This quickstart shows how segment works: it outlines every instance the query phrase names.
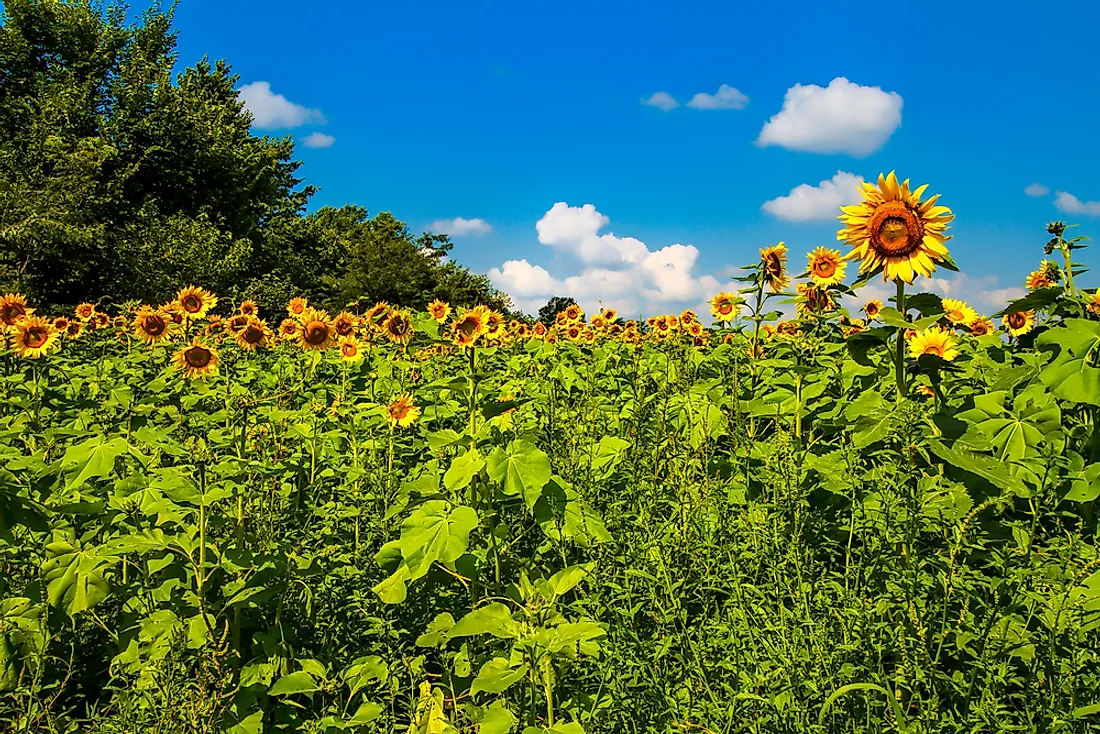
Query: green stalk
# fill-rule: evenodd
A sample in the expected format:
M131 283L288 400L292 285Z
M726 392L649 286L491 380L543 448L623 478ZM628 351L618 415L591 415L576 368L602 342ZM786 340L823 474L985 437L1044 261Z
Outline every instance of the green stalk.
M895 361L896 373L897 397L900 403L906 395L905 374L905 328L898 327L897 335ZM896 307L904 319L905 313L905 304L904 281L899 278L896 282L897 288Z

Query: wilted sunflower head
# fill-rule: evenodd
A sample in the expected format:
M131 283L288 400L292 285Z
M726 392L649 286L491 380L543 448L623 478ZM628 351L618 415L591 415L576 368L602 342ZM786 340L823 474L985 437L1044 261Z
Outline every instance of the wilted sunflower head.
M789 283L789 278L786 273L785 268L787 256L787 249L782 241L777 244L760 250L761 262L761 271L764 283L773 292L782 291Z
M334 332L329 315L324 311L310 308L304 313L301 320L301 327L297 335L299 346L304 350L324 350L334 343Z
M796 313L801 315L822 313L835 310L836 304L828 290L811 284L797 283L797 290Z
M173 363L178 369L182 370L187 378L203 377L215 372L219 361L218 352L212 348L207 346L195 338L190 345L185 346L176 351L173 356Z
M179 291L177 295L176 302L182 311L189 315L193 319L203 318L217 304L217 298L211 293L200 287L189 286Z
M918 358L923 355L934 355L948 361L952 361L958 356L957 343L954 336L949 332L933 326L912 336L909 341L909 352L911 357Z
M911 283L917 275L929 276L936 270L936 263L948 258L948 251L944 243L950 238L945 232L953 216L947 207L936 205L938 194L925 201L920 200L928 185L924 185L911 192L908 179L900 183L892 171L888 176L879 175L878 185L861 181L862 202L855 205L841 207L842 214L838 217L846 226L837 232L837 239L854 247L846 259L861 259L860 273L883 267L884 280L900 280Z
M265 322L255 317L247 317L247 321L243 328L236 332L235 336L237 342L240 347L248 351L253 351L257 349L268 345L270 332Z
M617 311L613 308L605 308L602 314L606 322L610 324L615 322L618 317Z
M305 313L308 307L308 303L307 299L300 297L295 297L290 300L287 307L288 316L292 318L299 318Z
M39 316L27 315L21 319L12 329L14 336L14 351L19 357L38 358L55 346L57 342L58 332L54 330L49 321Z
M988 318L980 317L972 321L968 326L971 335L979 337L994 333L995 328L992 322Z
M882 310L883 304L879 299L872 299L865 303L862 309L867 317L869 319L874 320Z
M238 310L238 313L247 316L255 316L257 313L257 305L253 300L247 299L240 303Z
M342 359L349 362L357 362L363 360L363 354L361 346L358 340L353 336L346 336L339 341L339 350Z
M382 332L391 342L399 344L408 344L413 336L414 330L412 321L409 315L397 309L392 309L382 325Z
M171 318L162 311L145 307L140 309L134 319L133 326L135 335L148 345L155 344L169 338L172 324ZM105 326L105 323L98 326Z
M732 320L736 317L739 310L740 298L732 293L726 292L722 292L717 294L711 299L710 303L712 315L715 321L723 322L727 322Z
M488 310L483 306L478 306L464 311L452 324L451 328L453 341L456 346L465 347L472 346L480 336L486 333L488 322Z
M839 250L834 250L823 247L818 247L808 255L808 267L809 275L814 284L818 286L826 286L841 283L845 276L846 265Z
M354 315L347 311L343 311L334 318L333 323L333 327L337 335L344 337L352 335L355 329L357 319Z
M23 295L14 293L8 293L0 298L0 322L5 327L12 327L19 323L23 318L34 313L34 309L28 309L25 297Z
M976 311L963 301L955 299L944 298L941 302L945 318L953 324L960 325L968 325L977 319L978 315Z
M301 326L298 321L291 317L289 317L282 320L279 326L279 336L285 340L297 339L301 328Z
M584 318L584 313L580 306L574 303L567 306L564 312L568 321L578 321Z
M387 420L391 427L406 427L415 422L420 412L419 407L415 405L411 396L407 393L402 393L393 401L387 407Z
M1036 314L1035 310L1028 310L1026 311L1020 311L1009 314L1003 317L1002 322L1007 332L1012 336L1020 336L1028 333L1034 328L1036 321Z
M75 308L74 313L75 317L83 321L86 321L92 318L96 311L95 306L90 303L85 302L80 304Z
M426 309L433 319L439 323L444 323L450 314L451 310L450 305L444 302L439 299L435 299L427 305Z

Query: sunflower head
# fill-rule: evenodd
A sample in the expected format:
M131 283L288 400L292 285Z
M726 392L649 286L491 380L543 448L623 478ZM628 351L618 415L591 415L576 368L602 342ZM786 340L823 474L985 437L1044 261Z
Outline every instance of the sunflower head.
M923 355L934 355L948 361L952 361L958 356L957 343L954 336L949 332L933 326L912 336L909 340L909 354L914 358L918 358Z
M382 332L391 342L399 344L408 344L413 336L414 330L412 321L409 315L397 309L392 309L382 325Z
M194 319L204 318L210 310L216 306L217 300L215 296L201 287L189 286L179 291L177 295L176 302L181 310Z
M844 280L846 265L839 250L834 250L823 247L818 247L808 255L808 267L809 275L813 283L818 286L826 286L840 283Z
M980 317L970 323L968 326L970 334L977 337L984 336L994 333L995 328L992 322L988 318Z
M486 325L486 336L493 338L498 338L503 335L504 325L504 316L495 310L487 310Z
M697 322L698 318L696 313L690 309L685 309L679 317L680 324L686 329L693 323Z
M344 310L333 319L333 327L337 335L341 337L349 336L353 334L355 329L357 319L354 315Z
M567 306L564 312L566 320L571 321L578 321L584 318L584 313L580 306L574 303Z
M408 393L402 393L387 406L387 420L391 427L407 427L416 421L419 415L420 410Z
M547 332L546 326L540 321L536 322L532 328L532 332L534 336L539 337L545 336Z
M357 362L362 360L364 356L360 342L353 336L346 336L339 341L339 349L341 358L348 362Z
M1030 291L1037 290L1043 288L1048 288L1056 285L1042 270L1037 270L1030 273L1025 280L1025 287Z
M967 325L975 321L978 317L977 312L963 301L955 299L944 298L941 302L945 318L951 323L957 325Z
M615 322L618 317L617 311L613 308L607 308L603 311L602 315L606 322L610 324Z
M68 325L65 334L68 338L73 339L77 338L83 334L84 324L78 320L72 320Z
M76 318L82 321L87 321L92 318L96 311L95 306L90 303L85 302L80 304L75 308L74 313Z
M71 320L64 316L58 316L52 320L52 328L59 333L63 333L67 331Z
M790 337L797 337L802 335L802 330L797 321L779 321L775 327L775 334L779 336Z
M875 320L883 307L882 301L875 299L871 299L865 303L862 309L869 320Z
M582 327L578 323L573 323L566 327L565 334L566 338L574 341L579 339L583 333Z
M158 309L156 310L146 307L139 310L134 319L133 326L135 335L148 345L159 343L169 338L173 323L169 315ZM97 326L105 326L106 324L99 325L96 319Z
M254 351L258 348L267 346L269 343L270 332L265 322L255 317L247 317L247 321L243 328L236 332L235 337L239 346L247 351Z
M25 298L22 294L8 293L0 298L0 322L5 327L13 327L26 317L34 313L34 309L29 309Z
M787 249L783 241L777 244L760 250L760 266L764 284L773 292L782 291L789 283L789 277L786 272Z
M1012 336L1020 336L1028 333L1034 328L1036 321L1036 314L1035 310L1027 310L1009 314L1003 317L1002 322L1007 332Z
M300 323L292 317L287 317L280 323L278 331L280 337L285 340L297 340L301 327Z
M56 345L59 333L55 330L47 319L34 315L26 315L13 328L14 351L18 356L28 358L37 358L43 355Z
M590 325L593 329L602 330L607 327L607 322L601 312L592 316L589 321Z
M183 372L187 378L205 377L216 372L219 360L217 351L195 338L190 345L183 346L173 354L173 364Z
M451 308L449 304L438 299L436 299L426 305L427 311L437 323L444 323L450 314Z
M734 294L727 292L722 292L717 294L711 299L710 304L712 316L716 322L727 322L733 320L739 311L740 301L739 297Z
M827 289L811 284L797 283L797 291L796 312L801 316L828 312L836 309L836 303Z
M310 308L304 313L301 320L301 326L297 334L298 344L305 351L326 349L334 343L334 330L329 315L324 311Z
M479 337L486 333L488 326L488 310L483 306L478 306L464 311L451 325L452 339L456 346L464 347L473 346Z
M922 202L921 197L927 188L926 184L911 192L908 179L900 183L893 171L887 176L879 175L878 185L866 182L860 184L862 200L859 204L841 207L842 214L838 218L846 225L836 233L838 240L846 242L853 248L845 259L861 259L860 273L882 268L885 280L901 280L911 284L917 275L929 276L935 271L936 263L948 260L948 251L944 243L950 238L945 232L953 216L947 207L936 205L938 194Z
M238 309L238 313L248 316L253 316L257 315L257 305L254 301L249 299L241 302Z
M687 333L693 337L700 337L705 331L702 325L699 321L695 320L688 323L686 329Z
M290 300L287 307L287 313L290 318L299 318L305 313L308 307L308 303L307 299L300 297L295 297Z
M381 301L376 303L364 314L364 318L368 325L374 328L380 328L390 309L390 305L386 301Z
M225 329L231 334L235 336L237 333L248 325L250 317L244 314L239 313L232 316L227 320L225 322Z

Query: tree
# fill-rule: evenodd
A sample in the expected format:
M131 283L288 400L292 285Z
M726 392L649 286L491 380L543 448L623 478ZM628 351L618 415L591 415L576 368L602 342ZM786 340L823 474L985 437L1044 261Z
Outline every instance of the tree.
M553 325L558 314L565 311L568 307L577 303L574 298L568 297L553 296L538 312L538 320L548 326Z

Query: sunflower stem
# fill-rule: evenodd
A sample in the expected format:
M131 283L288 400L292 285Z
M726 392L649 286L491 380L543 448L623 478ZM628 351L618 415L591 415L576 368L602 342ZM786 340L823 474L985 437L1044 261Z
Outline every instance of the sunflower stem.
M897 333L895 361L897 392L898 403L902 401L906 395L904 353L905 343L905 329L899 326ZM896 306L899 313L905 318L905 302L904 281L899 278L896 282L897 286Z

